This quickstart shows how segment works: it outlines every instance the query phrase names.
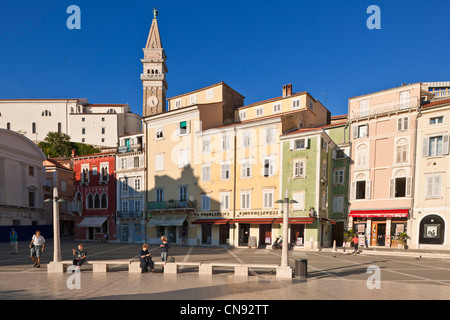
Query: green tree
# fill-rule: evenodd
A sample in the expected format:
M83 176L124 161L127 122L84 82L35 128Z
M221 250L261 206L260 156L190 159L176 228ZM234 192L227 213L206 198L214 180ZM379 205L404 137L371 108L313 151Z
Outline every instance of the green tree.
M48 157L62 157L69 156L72 148L72 145L70 141L70 136L64 133L53 132L49 132L43 142L39 143L39 146Z

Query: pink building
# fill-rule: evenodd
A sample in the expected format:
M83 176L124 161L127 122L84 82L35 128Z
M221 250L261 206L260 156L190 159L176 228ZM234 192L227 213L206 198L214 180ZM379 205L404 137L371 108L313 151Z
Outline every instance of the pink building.
M351 127L351 156L353 160L350 166L350 200L349 223L348 228L358 232L360 236L360 241L369 246L396 246L397 242L396 237L403 232L407 232L407 223L413 204L413 189L414 163L416 139L416 119L423 99L428 100L429 92L422 83L416 83L355 97L349 99L349 120Z

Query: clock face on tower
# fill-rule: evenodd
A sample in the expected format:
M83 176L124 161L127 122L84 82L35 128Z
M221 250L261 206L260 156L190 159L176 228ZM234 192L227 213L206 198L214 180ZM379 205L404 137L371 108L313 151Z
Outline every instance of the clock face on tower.
M154 107L158 105L158 98L154 96L150 96L147 101L147 104L150 106Z

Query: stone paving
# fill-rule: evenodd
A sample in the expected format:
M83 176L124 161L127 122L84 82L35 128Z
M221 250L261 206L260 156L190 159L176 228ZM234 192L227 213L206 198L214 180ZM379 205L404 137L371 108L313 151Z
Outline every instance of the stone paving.
M326 250L319 252L290 251L290 263L293 268L296 259L308 259L308 277L289 280L277 280L273 271L251 269L249 278L235 277L231 269L223 268L211 276L200 276L196 270L187 267L183 268L178 275L166 275L158 268L155 273L129 274L125 266L113 266L110 272L104 274L92 272L92 266L83 266L80 276L80 289L69 289L67 284L71 274L48 274L46 268L53 255L52 240L49 240L42 258L42 268L33 268L33 263L29 256L28 242L20 242L18 255L10 254L9 244L0 242L0 300L68 299L135 300L324 300L352 300L359 299L379 300L450 299L450 259L438 258L424 258L404 256L399 252L393 256L374 253L369 254L351 255ZM172 246L168 255L175 257L176 261L205 262L217 261L234 263L238 262L251 263L280 263L281 251L274 250L221 247L192 247ZM88 257L94 260L129 259L137 257L141 245L110 243L92 243L86 242L85 246L88 252ZM62 240L62 260L71 259L71 249L76 247L76 243L70 240ZM159 248L152 246L151 251L155 261L160 261ZM378 270L380 277L375 279Z

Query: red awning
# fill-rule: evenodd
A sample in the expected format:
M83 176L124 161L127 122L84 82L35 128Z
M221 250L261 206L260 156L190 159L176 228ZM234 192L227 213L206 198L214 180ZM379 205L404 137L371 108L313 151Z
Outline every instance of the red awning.
M237 223L252 224L272 224L275 219L276 218L238 218L233 220L229 222L233 223Z
M206 224L223 225L228 223L232 220L230 219L200 219L193 221L192 224L199 224L201 225Z
M349 214L350 217L361 217L365 218L382 217L402 217L406 218L408 216L409 210L409 209L384 209L382 210L365 210L351 211Z
M314 222L315 218L307 217L296 217L298 218L291 217L288 221L289 224L311 224ZM283 223L283 218L278 218L273 222L276 223Z

